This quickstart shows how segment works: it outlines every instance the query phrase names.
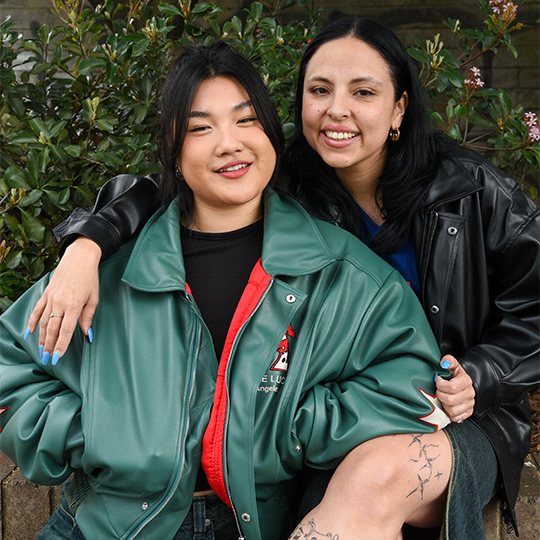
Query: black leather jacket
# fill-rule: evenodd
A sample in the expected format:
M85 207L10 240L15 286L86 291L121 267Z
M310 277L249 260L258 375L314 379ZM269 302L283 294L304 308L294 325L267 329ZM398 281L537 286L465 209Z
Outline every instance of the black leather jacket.
M521 468L530 447L531 419L527 393L538 387L540 380L540 283L540 210L518 187L516 183L475 152L458 147L448 151L442 158L438 172L427 192L413 231L424 309L443 354L454 354L472 379L476 393L475 411L472 419L490 440L498 457L509 514L515 525L514 508L519 488ZM123 175L103 187L93 211L79 210L54 231L60 241L81 233L97 241L106 256L110 255L144 223L155 209L155 178ZM339 213L330 208L307 208L314 216L339 224Z

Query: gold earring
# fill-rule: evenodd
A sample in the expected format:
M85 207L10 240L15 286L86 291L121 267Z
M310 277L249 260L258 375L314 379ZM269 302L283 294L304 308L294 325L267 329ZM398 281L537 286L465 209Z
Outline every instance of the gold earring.
M394 142L395 142L399 139L400 135L400 133L399 128L393 128L393 126L390 130L389 135L390 139Z
M178 166L178 164L175 164L174 168L174 172L177 179L180 180L183 178Z

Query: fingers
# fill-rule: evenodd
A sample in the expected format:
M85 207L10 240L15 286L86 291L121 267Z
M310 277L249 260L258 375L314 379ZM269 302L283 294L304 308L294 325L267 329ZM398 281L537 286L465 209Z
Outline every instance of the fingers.
M25 339L34 331L39 319L39 350L43 364L47 364L50 360L53 365L57 363L59 359L66 351L71 340L79 319L82 330L87 336L92 337L90 326L98 301L98 292L99 286L97 269L101 255L101 250L88 238L81 237L68 247L57 269L52 275L48 285L42 297L37 303L30 317L25 335Z
M453 422L461 422L469 417L473 414L475 401L475 391L473 385L472 380L459 363L456 358L450 355L446 355L441 360L441 367L450 369L452 376L451 380L446 380L441 377L437 377L436 382L437 392L437 396L447 414Z
M24 339L27 339L28 335L34 332L41 317L47 303L47 299L45 293L37 303L33 310L29 320L27 329L25 333Z

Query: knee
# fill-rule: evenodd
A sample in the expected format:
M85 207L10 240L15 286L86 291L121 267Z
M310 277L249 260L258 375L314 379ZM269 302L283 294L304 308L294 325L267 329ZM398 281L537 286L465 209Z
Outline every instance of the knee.
M396 495L396 490L404 473L403 461L396 455L395 445L389 443L387 437L381 437L367 442L360 445L350 452L339 466L332 480L338 489L343 490L347 497L354 501L363 501L372 500L380 502L386 499L393 500Z

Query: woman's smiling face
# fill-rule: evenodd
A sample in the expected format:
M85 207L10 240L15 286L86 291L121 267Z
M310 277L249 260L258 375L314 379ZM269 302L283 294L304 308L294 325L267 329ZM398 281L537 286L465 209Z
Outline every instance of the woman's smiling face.
M260 218L262 193L272 176L276 165L276 153L258 119L246 90L234 79L222 76L216 78L205 80L199 85L192 103L187 130L178 162L179 169L194 195L194 222L203 216L214 215L217 219L214 229L231 230L224 222L220 225L219 216L235 214L246 217L233 223L237 229Z
M307 141L329 166L333 167L340 178L346 183L359 175L375 181L384 168L385 150L390 129L399 127L407 104L406 93L396 103L393 83L388 65L382 56L373 48L357 38L346 37L330 41L320 46L307 65L303 90L302 113L303 131Z

